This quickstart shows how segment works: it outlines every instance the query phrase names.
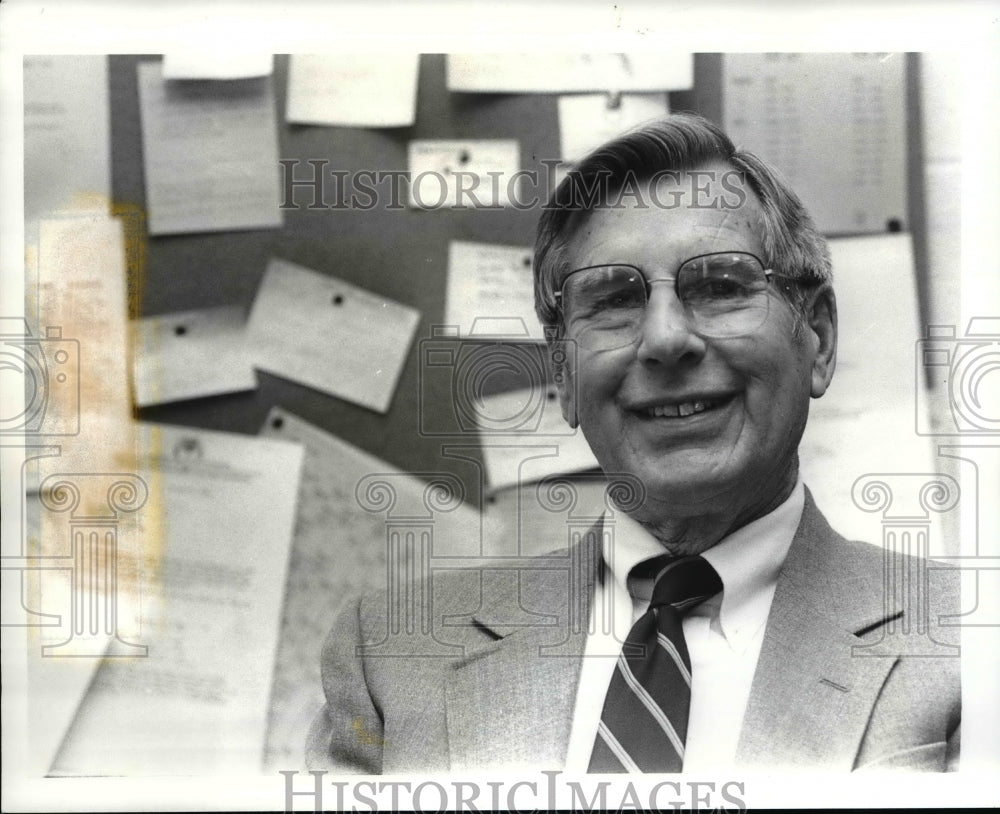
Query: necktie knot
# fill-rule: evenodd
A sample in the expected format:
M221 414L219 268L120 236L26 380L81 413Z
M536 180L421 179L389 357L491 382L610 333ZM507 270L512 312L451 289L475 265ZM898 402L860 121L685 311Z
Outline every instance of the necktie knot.
M677 557L663 555L640 565L654 581L650 605L651 609L668 605L681 613L720 592L724 588L720 578L711 564L700 555Z

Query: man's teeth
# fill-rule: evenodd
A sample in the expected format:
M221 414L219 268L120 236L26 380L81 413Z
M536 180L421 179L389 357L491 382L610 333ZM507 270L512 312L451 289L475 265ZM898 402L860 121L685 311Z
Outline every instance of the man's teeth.
M712 408L718 404L718 401L707 401L696 401L673 405L656 406L648 409L647 414L653 417L669 417L673 418L682 417L686 417Z

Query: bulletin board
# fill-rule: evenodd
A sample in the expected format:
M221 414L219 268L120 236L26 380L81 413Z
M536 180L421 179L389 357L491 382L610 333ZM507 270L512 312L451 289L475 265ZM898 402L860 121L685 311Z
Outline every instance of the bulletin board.
M422 316L391 407L385 416L259 370L257 391L147 407L138 412L141 420L256 434L276 404L405 471L452 471L466 481L468 500L478 501L478 478L473 470L439 454L440 439L418 434L419 410L451 411L451 394L439 379L426 383L418 403L418 368L421 339L431 337L431 326L443 324L449 240L460 240L531 247L538 213L511 208L487 210L348 209L310 210L311 190L296 190L297 209L285 209L283 229L146 237L139 278L140 316L148 317L192 309L238 304L249 311L269 258L277 257L339 278L418 309ZM515 139L519 143L522 169L547 172L540 160L559 156L556 94L474 94L449 92L446 87L446 58L442 55L424 55L420 58L416 121L410 128L374 129L284 124L288 57L276 56L273 80L276 94L280 159L297 160L300 177L310 170L307 160L328 160L329 168L346 171L407 169L407 144L414 139ZM110 61L113 193L116 209L144 211L144 184L136 64L159 56L111 56ZM717 113L719 56L699 55L695 57L695 90L670 93L670 109Z
M284 227L275 229L147 237L141 257L138 316L148 317L191 309L238 304L249 311L269 258L277 257L339 278L420 310L421 318L390 409L385 416L258 370L258 390L140 409L141 420L256 434L273 406L280 406L405 471L451 471L466 481L468 500L478 501L478 477L458 461L439 455L440 439L418 434L419 410L451 411L451 392L437 380L418 397L419 341L443 322L449 240L460 240L531 247L538 213L511 208L488 210L349 209L309 210L310 190L295 191L298 208L284 210ZM299 173L309 171L308 160L328 160L330 170L406 170L408 142L415 139L516 139L520 147L521 169L547 172L540 160L559 156L557 94L475 94L447 90L445 55L420 56L416 118L412 127L381 129L297 125L284 123L288 58L278 55L274 71L280 159L298 160ZM157 60L158 56L111 55L110 74L113 197L118 210L145 212L142 152L136 64L143 60ZM917 70L917 54L907 55L909 225L914 234L917 274L924 277ZM669 93L670 111L694 111L720 122L722 54L696 54L694 60L694 89ZM922 293L922 313L926 313L926 296Z

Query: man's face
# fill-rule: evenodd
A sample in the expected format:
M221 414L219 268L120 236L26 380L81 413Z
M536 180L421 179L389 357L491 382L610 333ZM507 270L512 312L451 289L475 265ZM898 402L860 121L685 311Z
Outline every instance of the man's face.
M762 513L793 484L797 471L796 448L807 420L809 397L822 395L832 375L832 348L824 349L822 333L835 347L835 310L832 301L795 336L793 309L770 283L767 319L748 335L723 339L701 336L690 323L671 283L653 284L635 342L614 350L594 350L580 345L562 391L564 411L574 414L606 473L628 473L641 479L647 491L646 503L635 516L648 522L731 511L738 517ZM617 263L636 266L651 280L674 276L682 261L707 253L740 251L766 257L759 239L758 203L748 188L746 202L739 208L692 208L690 176L682 175L676 182L662 181L657 188L659 202L677 202L679 206L656 206L644 187L643 206L626 196L624 208L603 208L591 214L578 228L570 244L570 269ZM735 199L715 184L708 195L698 193L698 205L724 195L731 202ZM574 325L569 321L567 339L574 340Z

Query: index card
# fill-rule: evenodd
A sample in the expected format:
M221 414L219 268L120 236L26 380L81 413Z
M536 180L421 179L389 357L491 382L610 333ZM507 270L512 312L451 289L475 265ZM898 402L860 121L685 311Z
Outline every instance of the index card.
M388 587L390 576L387 553L390 530L397 530L388 514L428 516L432 527L431 554L444 557L477 556L480 552L480 523L478 511L466 502L443 502L441 510L430 517L425 500L432 479L425 473L417 478L282 409L273 408L260 432L264 436L303 444L305 453L272 696L267 761L277 769L299 766L305 733L324 703L318 653L343 602L361 592ZM386 482L394 498L384 512L365 511L358 498L370 480Z
M525 205L520 196L520 162L518 141L509 140L416 140L409 143L409 200L411 206L425 209L455 208L504 207L512 204Z
M138 472L150 488L150 504L142 509L144 544L150 563L139 641L149 649L143 657L107 659L102 664L56 759L54 775L156 775L255 774L261 772L268 704L303 451L300 446L282 441L163 425L143 425L150 434Z
M456 54L448 56L447 83L449 90L473 92L530 93L591 91L661 91L687 89L693 86L693 57L692 53L655 51L635 53L556 53L547 51L538 53Z
M412 125L415 120L419 54L347 54L295 54L290 57L286 117L287 122L358 127L400 127Z
M269 54L228 52L214 49L210 51L200 50L192 50L165 54L163 58L163 78L168 79L200 79L221 80L251 78L271 75L273 68L273 55Z
M534 313L534 301L532 268L532 249L525 247L507 246L452 240L449 245L448 274L445 323L450 326L458 326L462 336L471 334L476 320L522 320L527 329L527 338L540 341L545 339L543 330Z
M222 81L184 81L163 79L161 62L142 62L137 66L140 100L146 192L150 234L239 230L281 226L282 220L275 106L272 77Z
M87 55L24 56L24 205L26 236L30 225L39 219L70 211L110 214L111 183L110 118L107 56Z
M134 323L136 335L134 373L135 403L140 407L156 404L255 389L256 382L247 345L245 312L240 306L227 306L218 308L194 310L145 318Z
M927 395L917 347L921 338L911 235L901 234L829 240L839 320L837 365L831 386L822 398L811 401L809 420L800 447L801 474L835 529L850 537L870 540L880 535L879 516L864 512L853 503L851 488L859 476L883 472L936 472L930 439L917 434L917 424L924 421Z
M253 364L278 376L289 378L381 413L387 413L420 318L417 310L343 281L280 259L271 259L247 321Z
M725 54L723 61L723 126L733 141L776 166L801 198L821 231L829 234L898 231L907 225L906 191L905 62L903 54L793 53L785 54ZM835 114L836 125L831 127L831 113Z
M604 94L592 94L559 96L558 106L561 158L566 161L576 161L603 143L635 126L668 113L668 101L666 94L622 94L616 97Z
M481 398L477 404L477 419L487 476L491 491L538 481L551 475L585 471L599 466L580 428L571 428L562 416L554 384L543 390L515 390Z

